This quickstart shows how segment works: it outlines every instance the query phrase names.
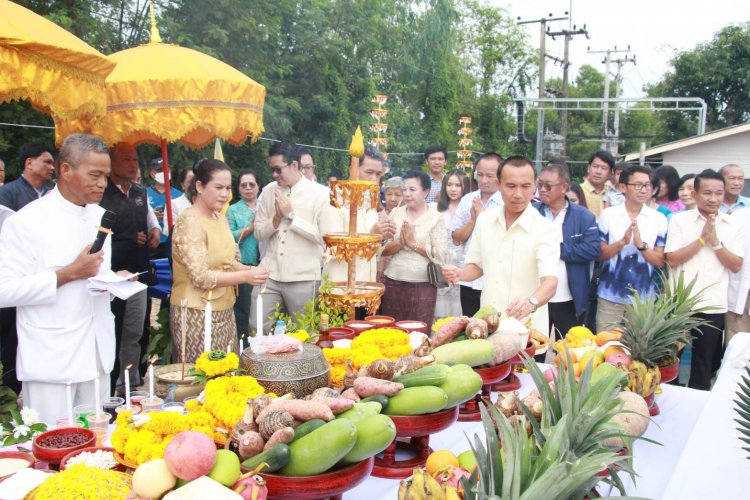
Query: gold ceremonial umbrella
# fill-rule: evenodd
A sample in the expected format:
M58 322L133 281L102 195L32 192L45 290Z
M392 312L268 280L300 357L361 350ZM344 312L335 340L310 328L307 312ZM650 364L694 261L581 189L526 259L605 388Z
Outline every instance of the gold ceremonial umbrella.
M21 6L7 0L0 0L0 102L22 99L29 99L34 107L43 112L66 119L83 118L93 118L104 115L106 107L104 84L105 78L113 69L115 64L86 43L50 21Z
M195 50L161 42L151 4L151 43L118 52L108 57L117 65L106 80L107 112L102 120L56 120L56 140L59 144L70 133L84 131L98 135L111 145L121 142L133 144L154 143L161 145L165 177L167 218L169 227L172 227L172 216L167 143L180 142L194 148L200 148L219 138L239 146L250 134L254 142L263 134L263 107L266 88L225 63Z

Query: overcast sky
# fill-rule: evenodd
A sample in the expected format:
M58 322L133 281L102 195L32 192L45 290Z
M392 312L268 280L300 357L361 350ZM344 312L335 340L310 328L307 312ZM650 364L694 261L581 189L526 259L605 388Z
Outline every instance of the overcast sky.
M587 46L593 51L630 47L630 53L618 53L617 56L636 56L636 66L631 63L623 66L623 97L643 97L642 86L659 81L668 67L668 63L676 51L692 48L699 43L711 40L714 34L726 25L750 21L750 0L713 0L709 1L685 0L623 0L617 1L593 0L572 0L572 10L570 0L489 0L491 4L506 8L513 17L520 16L522 20L531 20L546 17L551 13L556 17L564 17L565 10L572 12L572 22L579 28L585 23L590 39L580 35L573 38L570 47L570 57L572 64L571 80L581 65L589 64L604 72L604 54L587 54ZM547 36L546 47L547 53L563 59L563 38L557 37L555 41ZM546 78L562 78L562 68L549 59L546 68ZM539 24L526 25L532 45L538 49L540 37ZM568 28L568 20L548 23L553 32Z

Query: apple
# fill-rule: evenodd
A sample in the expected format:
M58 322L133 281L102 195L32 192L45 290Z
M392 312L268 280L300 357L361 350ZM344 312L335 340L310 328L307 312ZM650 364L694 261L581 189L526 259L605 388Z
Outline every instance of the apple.
M477 460L472 450L470 449L465 451L458 455L459 467L467 471L471 474L477 466Z
M217 451L216 462L207 476L226 486L230 487L235 484L241 473L239 457L233 451L226 449L221 449Z
M585 367L587 364L592 363L592 368L595 368L605 361L604 354L600 351L596 349L592 349L585 352L580 360L581 367Z
M616 367L621 367L628 368L631 363L631 359L624 350L620 349L608 349L607 354L605 358L608 363L610 363Z
M193 431L184 431L175 435L165 449L164 458L169 469L176 477L189 481L196 479L209 473L215 464L217 456L216 446L211 438L201 432Z

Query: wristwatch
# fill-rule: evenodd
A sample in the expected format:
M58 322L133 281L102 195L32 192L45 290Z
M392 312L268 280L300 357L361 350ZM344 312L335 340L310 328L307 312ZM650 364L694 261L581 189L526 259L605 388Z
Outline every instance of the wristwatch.
M718 244L718 245L712 247L713 250L716 251L724 247L723 242L720 241Z
M289 221L293 221L295 217L295 213L294 212L290 212L287 216L287 218Z
M640 251L645 251L649 250L649 244L644 242L640 248L637 249Z
M533 307L532 313L536 312L539 306L539 303L536 297L532 296L531 295L528 299L528 300L531 304Z

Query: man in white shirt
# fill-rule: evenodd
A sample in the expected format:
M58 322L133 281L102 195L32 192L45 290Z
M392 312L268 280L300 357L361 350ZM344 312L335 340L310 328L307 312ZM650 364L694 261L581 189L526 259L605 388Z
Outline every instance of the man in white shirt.
M58 186L48 195L31 203L5 222L0 244L0 307L17 306L19 343L17 363L18 377L22 381L24 404L37 410L42 421L51 424L66 414L66 385L71 384L74 405L94 403L95 376L99 378L100 398L109 395L109 374L113 365L115 353L114 321L110 309L109 293L91 295L87 288L87 278L110 271L110 237L106 239L103 249L91 255L88 251L97 234L97 227L105 210L97 204L102 198L110 171L110 160L106 145L98 138L82 134L74 134L66 138L60 151L57 169Z
M689 387L704 390L710 390L712 375L720 366L725 315L727 310L729 273L739 272L743 263L743 249L744 235L737 219L720 212L725 193L725 181L721 174L709 169L695 177L693 194L697 208L672 215L665 250L673 279L683 272L686 283L695 280L693 294L702 293L698 307L703 311L696 315L709 323L692 332L692 357Z
M502 162L500 155L490 152L481 156L475 165L475 174L479 189L463 196L457 208L454 223L449 229L453 240L456 245L463 245L462 252L458 266L462 267L471 239L478 215L487 209L503 207L503 200L498 190L498 183L497 172ZM459 282L462 312L464 315L471 316L479 310L484 279L480 277L476 280Z
M746 212L740 211L732 214L732 218L736 219L737 224L741 227L744 235L744 256L741 270L737 273L730 273L729 278L728 301L728 309L725 319L725 329L724 345L726 346L735 334L741 332L750 332L750 215Z
M736 211L750 206L750 199L741 195L745 185L745 177L743 169L738 164L729 164L719 168L719 173L724 177L725 183L725 197L721 208L721 212L731 214Z
M548 318L546 304L555 293L557 285L557 271L560 254L560 239L553 224L538 212L530 203L536 187L536 172L530 161L524 157L516 156L504 160L498 169L499 187L503 202L503 207L484 211L478 216L463 269L453 266L443 266L443 274L449 282L474 280L483 275L486 283L481 296L481 305L491 305L511 316L521 320L531 316L533 328L548 336Z
M305 303L314 298L321 278L321 261L324 235L338 230L326 190L304 177L299 169L300 155L296 146L288 143L275 143L269 150L268 164L274 180L263 189L254 222L256 239L268 244L260 265L269 269L269 278L265 287L254 287L251 306L251 316L256 319L258 314L262 314L265 332L271 331L272 323L271 316L277 303L289 314L303 311ZM263 311L257 311L257 296L263 290Z

